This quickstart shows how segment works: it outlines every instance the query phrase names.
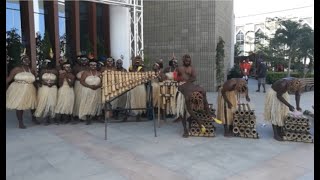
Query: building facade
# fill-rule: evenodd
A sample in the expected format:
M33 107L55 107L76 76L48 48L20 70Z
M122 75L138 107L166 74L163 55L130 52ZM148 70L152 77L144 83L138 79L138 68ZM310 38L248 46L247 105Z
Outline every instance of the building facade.
M221 1L153 1L131 0L73 1L57 0L53 1L33 0L28 1L18 0L6 0L6 31L17 28L17 32L21 37L21 41L32 61L32 68L37 69L39 56L37 43L40 37L44 38L45 34L49 37L56 62L62 52L68 55L72 63L79 52L92 52L95 57L104 56L110 56L116 59L122 58L124 62L124 67L128 68L134 55L141 55L152 62L159 58L164 59L167 66L167 61L174 54L180 61L183 54L190 54L198 76L197 83L204 87L207 91L216 91L216 72L215 53L219 35L225 41L224 48L225 53L224 64L225 78L229 69L233 66L234 36L234 25L233 0Z
M271 38L277 29L277 24L268 22L267 19L277 17L284 19L289 19L295 21L301 21L302 24L306 24L314 30L314 16L313 14L314 10L314 6L307 6L302 8L293 8L289 10L271 12L269 13L263 13L256 15L250 15L242 17L236 17L235 26L234 41L239 44L240 50L242 51L241 56L245 56L249 55L249 52L255 52L255 43L254 45L255 40L259 40L262 44L267 45L267 41L263 39L256 39L256 34L261 33L266 35Z
M140 27L136 26L139 21L134 16L138 17L142 12L138 11L141 6L142 1L125 0L91 1L71 1L57 0L53 1L33 0L28 1L20 0L6 0L6 32L16 28L16 32L21 38L21 45L25 48L32 61L32 68L37 69L38 48L37 41L44 38L45 35L49 37L54 55L53 59L56 60L62 52L68 55L72 63L79 52L92 52L95 57L103 56L112 57L116 59L122 58L124 62L124 67L129 67L132 56L141 53L142 46L141 37L138 45L135 45L137 39L135 35L140 33L135 33ZM132 14L134 8L136 13ZM130 34L136 34L133 36ZM130 20L135 19L135 21Z
M192 64L195 68L197 75L197 83L203 87L208 91L216 91L216 64L215 62L216 48L220 35L225 42L224 47L225 56L224 63L224 71L226 76L228 71L233 65L234 38L233 40L234 25L233 0L225 1L144 1L144 55L150 62L154 62L160 58L164 60L166 66L173 54L178 58L180 66L182 63L181 59L184 54L189 54L192 60Z

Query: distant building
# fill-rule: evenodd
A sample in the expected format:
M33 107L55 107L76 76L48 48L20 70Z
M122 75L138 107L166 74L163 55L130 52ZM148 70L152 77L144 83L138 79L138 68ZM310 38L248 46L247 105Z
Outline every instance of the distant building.
M254 42L256 40L261 42L261 44L268 44L264 39L256 39L256 33L262 33L270 37L274 34L277 28L276 24L269 23L266 21L268 17L278 17L284 19L289 19L295 21L302 20L301 24L306 24L314 30L314 24L313 7L305 7L307 8L295 9L287 11L282 11L271 13L262 13L258 15L250 15L242 17L236 17L235 26L235 34L234 39L235 43L238 43L240 48L243 53L239 55L247 56L251 52L255 51L255 47ZM266 28L267 26L270 30Z

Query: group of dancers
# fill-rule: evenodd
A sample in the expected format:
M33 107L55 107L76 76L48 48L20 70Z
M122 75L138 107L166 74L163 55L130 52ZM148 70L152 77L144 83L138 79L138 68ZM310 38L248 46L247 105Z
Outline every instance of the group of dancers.
M6 80L7 89L6 96L6 105L7 109L16 110L18 122L18 127L22 129L26 128L23 121L23 112L27 110L31 110L32 120L35 124L40 124L39 118L44 124L48 125L53 122L57 124L70 122L76 123L82 120L88 125L94 120L103 122L103 107L101 87L102 87L102 75L103 71L119 71L128 72L122 67L123 63L121 59L115 61L111 58L103 58L99 62L91 54L87 55L79 54L72 68L70 63L63 55L59 59L59 66L55 67L55 63L51 56L45 59L41 67L38 80L34 70L30 68L30 58L24 53L21 57L21 64L11 70ZM201 86L195 84L196 78L196 72L194 68L191 64L191 56L187 54L182 57L182 65L178 66L178 61L174 56L169 62L169 66L164 69L162 59L153 64L152 69L157 74L156 78L152 80L153 92L153 106L156 107L160 105L160 89L159 82L169 80L179 82L178 91L176 94L175 104L180 110L175 112L177 119L182 119L182 123L184 127L184 137L188 137L188 130L186 126L186 119L190 116L196 119L201 126L201 119L197 118L192 109L194 106L192 99L194 92L198 92L201 96L203 113L211 114L205 91ZM283 140L281 130L284 118L289 111L295 111L295 107L288 103L288 93L294 93L296 98L296 109L301 111L300 104L300 94L303 86L303 82L296 78L283 78L275 82L266 94L265 109L264 113L266 121L271 121L274 132L274 138L279 141ZM230 137L232 133L233 116L231 115L240 100L239 98L243 97L248 101L250 101L246 79L240 78L233 78L225 82L219 89L217 101L217 111L216 118L223 122L226 137ZM132 113L136 116L136 120L140 122L140 117L146 113L142 108L146 108L146 88L144 83L135 87L117 98L111 103L113 108L117 109L136 108L140 108L143 110L133 110ZM133 58L132 65L128 68L129 72L140 72L145 71L142 58L139 55ZM117 119L120 111L114 110L112 116ZM124 121L126 121L128 116L124 116Z

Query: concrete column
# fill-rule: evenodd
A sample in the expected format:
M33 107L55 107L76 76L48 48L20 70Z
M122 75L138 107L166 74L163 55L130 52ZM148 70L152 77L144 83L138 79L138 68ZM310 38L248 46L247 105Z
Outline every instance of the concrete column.
M104 43L106 44L104 44L106 55L110 57L111 55L110 37L110 17L109 12L110 14L109 5L104 4L103 7L103 14L104 20L103 24L104 36Z
M46 31L48 31L52 48L54 55L53 59L56 63L56 65L59 65L58 59L60 55L59 28L58 8L58 1L44 1L44 5L47 9L47 13L45 16L45 23Z
M96 3L92 2L89 2L88 17L89 32L89 36L90 42L93 48L93 52L92 52L95 58L97 58L97 25L96 16L97 18L96 12Z
M20 10L21 22L22 38L25 44L25 48L27 49L27 54L29 57L31 61L31 68L36 71L36 50L35 33L34 18L33 5L33 1L20 1Z
M78 52L79 54L80 50L80 26L79 1L66 1L66 3L70 3L70 7L71 12L70 15L70 20L68 26L70 26L70 33L68 34L71 47L71 53L74 59L76 56Z

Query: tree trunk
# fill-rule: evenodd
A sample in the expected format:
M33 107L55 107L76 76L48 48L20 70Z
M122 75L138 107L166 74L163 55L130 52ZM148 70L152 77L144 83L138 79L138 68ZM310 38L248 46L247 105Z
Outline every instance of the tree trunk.
M288 77L290 77L290 73L291 65L291 58L289 58L288 67Z
M304 79L308 71L306 68L307 68L306 65L306 58L308 57L305 57L304 60L304 72L303 70L304 74L303 77Z

